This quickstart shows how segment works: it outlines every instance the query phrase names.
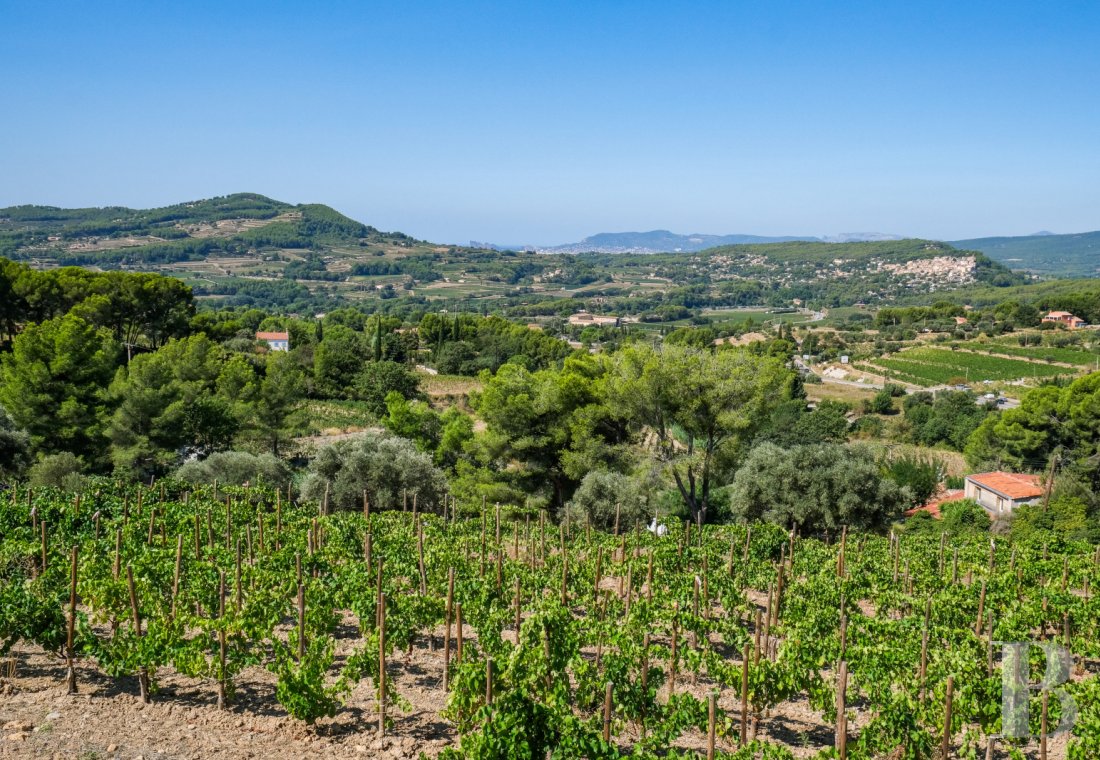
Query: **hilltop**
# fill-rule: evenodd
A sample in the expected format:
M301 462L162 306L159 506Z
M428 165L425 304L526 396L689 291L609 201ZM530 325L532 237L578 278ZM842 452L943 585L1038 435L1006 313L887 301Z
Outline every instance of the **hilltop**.
M290 204L251 193L241 193L150 209L115 207L73 209L28 205L0 209L0 255L16 259L32 259L47 263L84 265L141 264L198 260L217 252L235 254L261 247L305 249L328 245L410 244L417 241L400 233L384 233L349 218L327 206L316 204Z
M1100 269L1100 231L1071 234L1055 234L1043 232L1028 236L1006 237L993 237L956 241L952 244L962 248L977 250L1013 269L1028 271L1047 276L1078 278L1096 276Z

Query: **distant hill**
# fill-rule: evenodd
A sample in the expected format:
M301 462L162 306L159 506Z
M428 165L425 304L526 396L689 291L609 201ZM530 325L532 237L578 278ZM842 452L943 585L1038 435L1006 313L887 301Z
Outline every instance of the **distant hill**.
M840 235L829 239L740 235L679 235L666 231L597 234L575 245L541 250L494 250L486 244L459 246L430 243L398 232L383 232L321 204L291 204L249 192L149 209L116 207L73 209L26 205L0 209L0 255L43 269L67 265L157 272L182 279L205 305L262 306L303 314L324 312L341 305L356 304L387 309L498 309L521 318L555 315L581 308L682 319L691 309L762 305L788 307L797 302L833 306L884 302L981 286L1018 286L1028 280L978 252L935 241L904 239L870 233Z
M686 235L674 233L667 230L654 230L646 232L599 233L585 238L580 242L555 246L537 247L539 253L655 253L696 252L721 246L797 242L825 242L846 243L851 242L901 240L900 236L877 233L848 233L822 238L807 236L764 236L744 234L716 235L699 233Z
M956 241L951 244L961 248L981 251L991 258L1013 269L1023 270L1047 276L1076 278L1096 276L1100 271L1100 231L1072 234L1055 234L1043 232L1028 236L1008 237L993 237Z
M252 193L240 193L153 209L114 207L73 209L28 205L0 208L0 256L66 265L138 265L202 260L213 255L238 255L259 249L316 250L339 245L410 244L418 241L401 233L385 233L347 217L325 204L289 204Z
M865 242L875 242L898 241L906 239L902 236L894 234L874 232L848 232L822 238L823 242L836 243Z

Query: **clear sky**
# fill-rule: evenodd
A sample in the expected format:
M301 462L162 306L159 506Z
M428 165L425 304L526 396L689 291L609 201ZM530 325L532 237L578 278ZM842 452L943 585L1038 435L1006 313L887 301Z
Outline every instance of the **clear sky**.
M823 2L423 2L49 2L0 0L0 204L153 206L246 190L293 202L324 202L368 224L442 242L561 243L597 232L665 228L680 232L820 235L860 230L945 238L1100 229L1100 3L1090 2Z

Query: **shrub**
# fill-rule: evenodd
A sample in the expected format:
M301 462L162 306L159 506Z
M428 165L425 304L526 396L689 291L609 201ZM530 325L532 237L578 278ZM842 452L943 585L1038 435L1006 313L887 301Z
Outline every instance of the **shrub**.
M585 476L565 509L565 518L572 522L589 522L595 527L606 530L614 527L617 506L619 511L621 530L633 529L636 524L648 522L647 501L636 479L614 472L595 470Z
M204 460L195 460L187 462L176 471L175 476L179 480L194 484L217 482L221 484L237 485L265 483L270 485L285 486L290 480L290 470L286 463L271 454L256 455L240 451L216 452Z
M908 488L911 493L914 506L922 505L937 491L942 477L942 467L939 462L931 458L924 458L916 456L902 456L891 459L884 459L882 464L883 474L894 481L901 487Z
M785 449L766 443L754 448L735 475L731 495L731 506L734 513L744 521L762 520L789 527L797 526L810 531L834 530L843 525L859 529L875 530L884 528L900 515L902 509L911 499L911 493L891 480L882 476L873 454L861 448L832 444L797 446Z
M368 432L354 439L339 441L321 449L311 466L311 473L303 485L303 494L306 498L322 501L327 489L330 509L360 510L365 491L372 506L382 509L401 508L406 491L410 500L415 495L420 509L425 511L440 510L447 492L447 481L442 471L435 467L429 454L419 451L413 442L381 432Z
M1051 542L1055 540L1073 541L1088 540L1089 535L1086 504L1082 501L1074 498L1063 497L1052 499L1045 510L1040 504L1023 505L1016 509L1011 517L1011 536L1014 541Z
M81 474L84 466L75 455L69 452L63 452L56 454L41 456L29 470L28 479L31 486L36 487L52 486L67 491L80 491L83 486L83 478Z
M863 406L864 412L885 415L894 413L893 396L889 389L884 388L876 393L876 394L871 400L865 400Z
M991 521L986 511L970 498L949 502L941 505L940 509L945 529L951 532L956 533L979 530L986 531L990 529Z

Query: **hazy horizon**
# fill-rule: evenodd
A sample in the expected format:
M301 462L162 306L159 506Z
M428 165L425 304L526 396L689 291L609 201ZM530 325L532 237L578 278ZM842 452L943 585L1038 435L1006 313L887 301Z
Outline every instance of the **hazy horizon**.
M292 202L321 202L376 227L439 242L556 245L606 231L669 229L683 234L834 235L843 232L879 232L946 240L1100 229L1100 152L1096 144L1100 60L1093 48L1100 21L1099 5L1040 6L1029 3L818 4L806 1L764 5L623 3L532 5L426 3L385 5L197 2L181 6L32 4L7 6L0 34L0 61L7 75L7 113L0 125L0 206L33 203L63 206L158 206L243 190Z

